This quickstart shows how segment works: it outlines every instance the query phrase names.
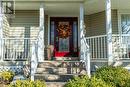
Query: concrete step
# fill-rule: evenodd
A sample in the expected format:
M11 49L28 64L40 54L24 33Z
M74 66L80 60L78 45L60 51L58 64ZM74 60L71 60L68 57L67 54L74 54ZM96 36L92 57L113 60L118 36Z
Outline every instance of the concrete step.
M57 67L59 68L55 67L49 67L47 68L37 68L36 73L37 74L85 74L86 72L85 68L77 68L79 67L73 68L69 67L67 68Z
M38 79L39 80L43 80L47 82L66 82L70 79L71 79L75 76L77 76L77 73L76 75L72 74L59 75L57 74L58 75L54 74L35 74L34 79L37 80Z
M46 87L65 87L63 86L67 83L65 82L46 82Z
M79 61L43 61L45 62L41 62L38 64L38 68L42 68L46 67L44 68L51 67L67 67L65 68L72 67L80 67L78 66L83 67L84 65L85 64Z
M51 61L43 61L45 62L40 62L38 65L39 68L46 67L56 67L61 64L61 62Z

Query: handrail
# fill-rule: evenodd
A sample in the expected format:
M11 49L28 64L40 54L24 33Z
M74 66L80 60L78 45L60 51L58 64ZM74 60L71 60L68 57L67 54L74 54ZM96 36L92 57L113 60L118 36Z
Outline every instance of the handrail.
M107 36L108 35L100 35L96 36L92 36L86 37L86 39L90 38L94 38Z
M108 36L106 35L100 35L96 36L92 36L86 37L86 39L89 38L94 38ZM121 34L121 36L130 36L129 34ZM120 34L112 34L112 36L120 36Z
M83 57L83 62L85 63L85 67L87 71L88 76L90 77L91 76L90 73L90 53L89 46L86 40L86 38L84 32L83 33L81 40L81 57ZM83 40L83 41L82 42L82 40Z
M31 64L31 80L34 81L34 75L36 72L37 67L38 63L38 59L37 48L37 41L33 43L32 47L32 51Z

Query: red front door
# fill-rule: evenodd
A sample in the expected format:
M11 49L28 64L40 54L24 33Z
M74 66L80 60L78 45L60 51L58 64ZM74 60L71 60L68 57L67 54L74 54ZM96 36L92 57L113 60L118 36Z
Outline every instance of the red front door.
M78 21L77 17L51 17L50 20L50 44L54 46L54 57L78 57L78 23L77 19Z

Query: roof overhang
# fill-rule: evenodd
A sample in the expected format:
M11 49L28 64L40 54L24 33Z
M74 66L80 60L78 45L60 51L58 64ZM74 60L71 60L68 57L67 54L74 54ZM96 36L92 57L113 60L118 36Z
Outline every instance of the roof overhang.
M45 9L45 12L48 14L73 14L78 15L79 13L79 11L80 3L84 3L85 13L85 14L89 15L90 14L96 13L102 11L106 10L105 9L105 0L15 0L15 10L39 10L41 4L43 4ZM130 1L128 0L111 0L112 4L112 9L130 9Z

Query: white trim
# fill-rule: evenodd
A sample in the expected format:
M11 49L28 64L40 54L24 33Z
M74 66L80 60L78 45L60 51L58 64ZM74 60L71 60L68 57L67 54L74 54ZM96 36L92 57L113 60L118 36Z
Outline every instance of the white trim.
M64 14L62 15L58 14L52 14L48 16L51 17L78 17L80 15L76 15Z

